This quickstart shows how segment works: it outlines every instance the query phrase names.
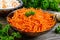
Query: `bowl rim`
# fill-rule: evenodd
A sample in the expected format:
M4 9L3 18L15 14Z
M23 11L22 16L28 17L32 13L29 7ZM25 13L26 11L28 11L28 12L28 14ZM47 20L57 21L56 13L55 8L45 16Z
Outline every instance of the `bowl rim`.
M4 8L6 9L1 8L0 10L9 10L18 8L22 6L23 4L22 0L16 0L19 1L20 5L16 6L18 7L10 8Z

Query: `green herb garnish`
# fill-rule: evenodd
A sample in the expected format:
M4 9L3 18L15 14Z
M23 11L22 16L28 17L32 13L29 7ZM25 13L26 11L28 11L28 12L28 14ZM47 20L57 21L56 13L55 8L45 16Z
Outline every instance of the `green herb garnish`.
M9 24L8 24L3 27L5 28L2 28L2 24L0 24L0 27L3 29L0 29L0 40L14 40L14 38L21 38L21 36L19 32L17 32L13 31L9 36L8 30L9 32L10 26Z
M55 29L55 33L60 33L60 26L59 26Z
M25 15L26 16L28 17L35 14L35 12L33 11L28 11L30 12L26 12Z

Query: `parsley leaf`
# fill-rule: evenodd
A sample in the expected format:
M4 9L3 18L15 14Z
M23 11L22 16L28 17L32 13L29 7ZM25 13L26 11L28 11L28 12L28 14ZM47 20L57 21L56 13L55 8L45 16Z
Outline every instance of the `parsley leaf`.
M9 40L14 40L14 37L10 36L9 35Z
M6 25L5 26L5 27L0 30L0 40L14 40L14 38L21 38L21 36L19 32L17 32L13 31L9 36L8 32L10 28L10 25L8 24ZM2 23L0 26L2 27Z
M25 16L29 17L30 16L35 14L35 12L31 10L31 11L25 13Z
M21 36L19 32L13 32L12 35L13 37L20 38Z
M55 29L55 33L60 33L60 26L59 26Z
M3 28L3 32L6 33L7 33L10 27L10 25L8 24Z

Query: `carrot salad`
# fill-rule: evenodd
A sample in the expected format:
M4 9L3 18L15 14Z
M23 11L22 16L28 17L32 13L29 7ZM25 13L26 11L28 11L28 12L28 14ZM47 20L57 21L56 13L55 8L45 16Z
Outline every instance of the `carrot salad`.
M55 24L55 20L53 19L53 15L47 12L45 12L40 9L28 8L21 8L23 9L19 9L15 11L13 17L12 18L8 18L8 22L14 27L21 31L28 32L41 32L51 29ZM33 15L31 15L27 17L25 14L27 14L25 13L30 11L34 11L36 13Z

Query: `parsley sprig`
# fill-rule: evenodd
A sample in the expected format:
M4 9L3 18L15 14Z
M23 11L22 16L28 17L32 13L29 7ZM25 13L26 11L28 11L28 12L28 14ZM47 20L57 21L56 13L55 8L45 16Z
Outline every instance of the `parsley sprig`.
M14 40L14 38L21 38L21 36L19 32L17 32L13 31L11 34L10 36L8 32L10 28L10 25L8 24L3 27L5 28L2 28L2 24L0 24L0 40Z
M55 33L56 33L60 34L60 26L58 26L57 28L56 26Z
M31 10L31 11L26 12L25 15L26 16L28 17L35 14L35 12Z

